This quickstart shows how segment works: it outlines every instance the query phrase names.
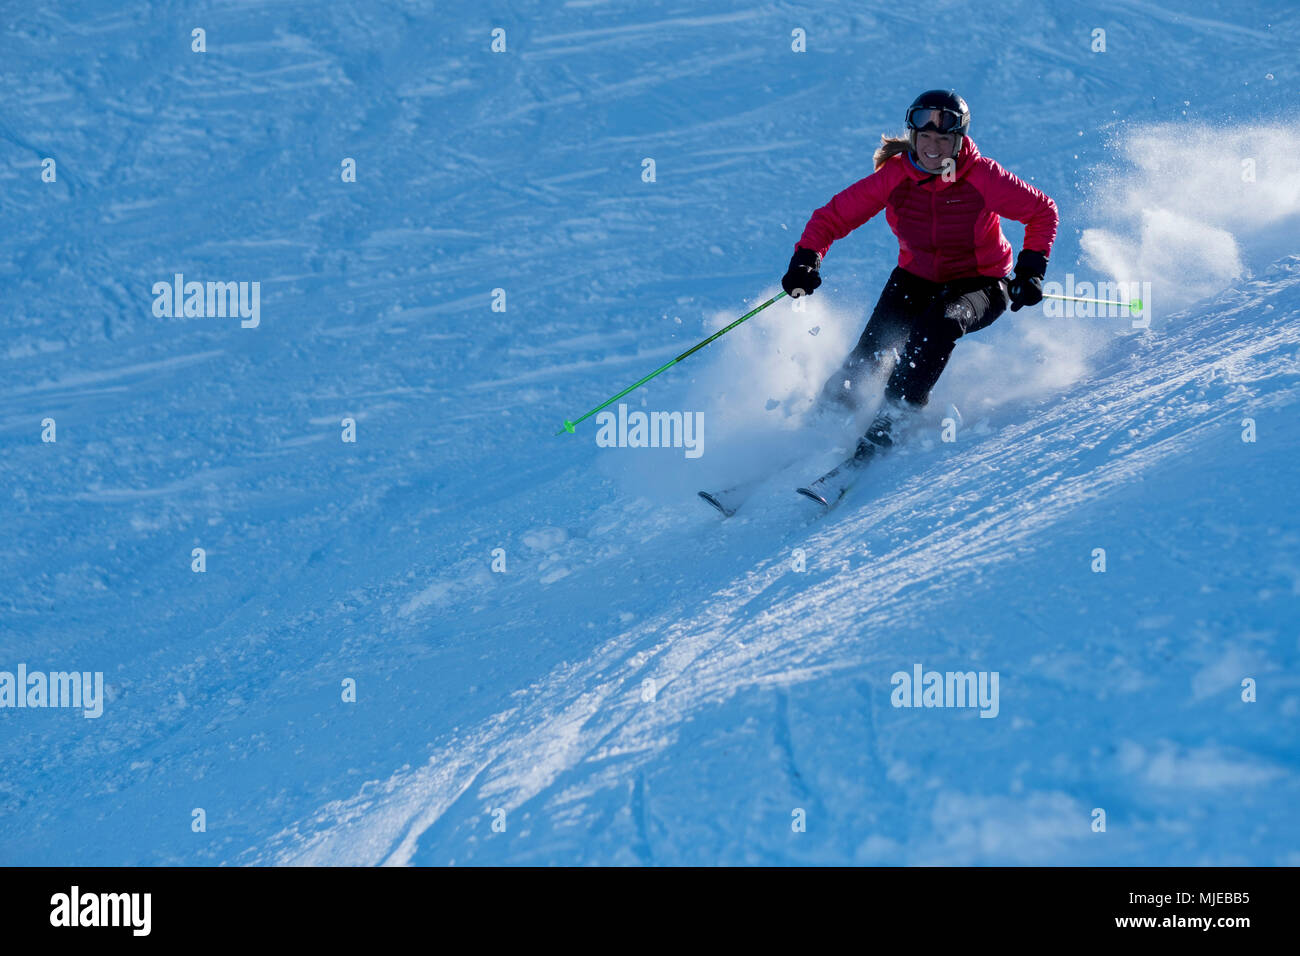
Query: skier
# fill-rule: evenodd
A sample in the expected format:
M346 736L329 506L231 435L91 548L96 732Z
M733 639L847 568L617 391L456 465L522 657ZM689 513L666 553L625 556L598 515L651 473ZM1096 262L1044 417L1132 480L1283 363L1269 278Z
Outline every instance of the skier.
M952 90L930 90L917 97L906 112L906 137L884 136L874 155L874 172L840 192L813 213L798 242L781 286L793 297L812 293L821 283L819 268L830 246L883 210L900 243L900 255L857 345L820 391L818 408L858 410L865 383L888 373L884 400L865 437L881 450L892 446L909 414L925 406L958 338L989 326L1010 305L1013 312L1042 301L1042 282L1059 222L1054 200L981 154L969 134L970 113L966 102ZM1024 243L1012 269L1012 247L1001 231L1002 215L1026 224Z

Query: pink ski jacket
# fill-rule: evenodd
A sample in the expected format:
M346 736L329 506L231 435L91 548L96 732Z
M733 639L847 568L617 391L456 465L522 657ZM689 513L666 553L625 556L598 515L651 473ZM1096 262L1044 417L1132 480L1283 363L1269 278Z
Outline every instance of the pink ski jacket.
M1055 202L1046 194L1016 177L991 159L981 156L973 140L966 137L952 181L924 173L913 164L906 153L893 156L875 172L849 186L812 214L797 244L825 255L831 245L885 209L887 222L901 244L898 266L920 277L937 282L976 276L1006 277L1012 270L1012 247L1001 231L1001 216L1027 224L1023 247L1050 255L1060 219Z

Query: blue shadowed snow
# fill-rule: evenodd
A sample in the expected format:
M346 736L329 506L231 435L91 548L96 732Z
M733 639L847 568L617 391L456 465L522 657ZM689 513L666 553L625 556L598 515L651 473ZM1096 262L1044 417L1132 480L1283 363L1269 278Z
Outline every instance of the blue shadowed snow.
M56 708L0 709L0 864L488 863L1299 864L1300 525L1293 502L1300 435L1300 134L1276 111L1300 92L1300 12L1293 3L1113 3L1060 9L1019 1L992 6L637 3L219 5L183 12L161 4L48 3L9 14L0 43L0 268L5 336L0 348L0 671L103 671L103 716ZM943 84L963 92L980 149L1057 199L1063 220L1048 279L1151 281L1149 330L1120 317L1050 318L1041 307L1007 315L959 345L912 444L877 466L825 517L793 492L851 448L854 432L800 428L799 411L857 337L898 251L882 220L835 244L805 312L784 300L624 400L629 410L703 412L703 450L597 448L594 419L557 438L558 428L773 294L810 211L870 170L870 153L918 91ZM153 287L178 273L193 281L261 283L257 327L226 317L156 317ZM923 670L998 672L998 710L891 707L892 674ZM763 473L796 454L733 519L723 522L694 493ZM940 440L950 404L961 410L955 442Z

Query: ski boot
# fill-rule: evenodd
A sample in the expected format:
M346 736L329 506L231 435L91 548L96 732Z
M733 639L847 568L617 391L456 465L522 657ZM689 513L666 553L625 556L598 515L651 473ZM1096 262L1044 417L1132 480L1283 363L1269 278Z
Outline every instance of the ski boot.
M901 437L915 409L911 407L904 401L897 401L887 398L880 406L872 423L859 443L859 451L863 451L862 442L870 443L877 450L883 452L890 450Z

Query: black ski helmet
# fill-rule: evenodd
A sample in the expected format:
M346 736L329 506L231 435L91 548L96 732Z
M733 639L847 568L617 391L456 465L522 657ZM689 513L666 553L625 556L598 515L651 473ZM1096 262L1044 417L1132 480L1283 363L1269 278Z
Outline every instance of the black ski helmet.
M954 158L959 157L964 137L968 134L970 118L969 109L964 99L953 90L929 90L919 95L907 109L906 119L911 151L915 154L918 131L928 129L943 133L954 133L956 137ZM932 111L940 111L940 121L938 125L929 119Z

